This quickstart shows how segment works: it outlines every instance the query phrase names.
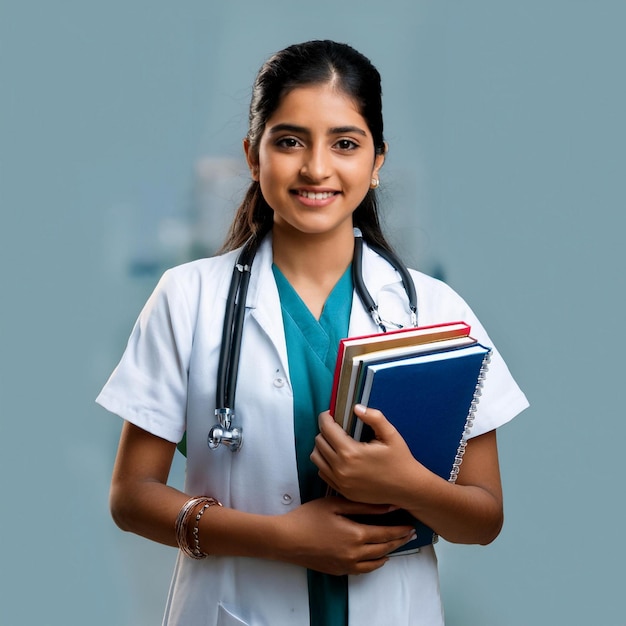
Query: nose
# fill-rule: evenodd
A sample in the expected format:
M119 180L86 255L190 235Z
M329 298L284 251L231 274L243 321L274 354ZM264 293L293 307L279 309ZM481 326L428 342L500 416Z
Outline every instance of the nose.
M326 148L322 146L312 146L304 152L302 165L300 171L302 176L313 182L318 182L326 179L330 177L332 168L331 163L331 156Z

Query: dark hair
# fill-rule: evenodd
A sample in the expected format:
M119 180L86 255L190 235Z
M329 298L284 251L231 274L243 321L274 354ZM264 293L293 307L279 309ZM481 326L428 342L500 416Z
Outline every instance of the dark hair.
M380 74L366 57L348 45L327 40L307 42L290 46L272 56L259 70L253 87L249 115L249 127L247 138L253 155L258 155L259 143L268 120L278 107L283 97L295 88L310 85L332 83L356 103L372 134L376 154L384 154L386 148L383 136L382 100ZM273 212L263 197L258 181L252 181L232 223L222 250L226 251L240 247L251 237L259 240L272 228ZM371 188L354 213L354 225L360 228L366 241L390 249L380 227L376 194Z

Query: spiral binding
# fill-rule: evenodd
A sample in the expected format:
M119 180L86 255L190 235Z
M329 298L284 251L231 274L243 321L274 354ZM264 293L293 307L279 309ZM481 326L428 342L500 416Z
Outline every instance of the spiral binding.
M481 368L477 380L477 382L469 410L461 440L459 444L453 465L450 473L449 482L455 483L458 476L468 440L475 417L481 395L482 395L482 389L491 358L492 350L490 349L484 356Z

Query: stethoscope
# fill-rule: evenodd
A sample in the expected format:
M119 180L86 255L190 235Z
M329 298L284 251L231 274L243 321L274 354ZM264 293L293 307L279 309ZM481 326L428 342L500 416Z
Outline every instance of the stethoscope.
M219 421L210 430L208 436L208 447L213 450L224 444L234 452L241 448L243 439L242 429L232 425L235 415L235 394L241 346L247 292L250 280L251 268L256 252L256 241L249 240L243 247L235 263L228 293L218 365L215 415ZM361 231L355 227L354 252L352 262L352 276L354 287L361 302L381 331L386 333L389 327L402 328L402 325L383 320L378 311L378 307L365 286L362 273L363 240ZM411 325L417 327L417 297L413 282L406 268L395 254L377 245L368 244L371 249L387 261L399 274L409 302Z

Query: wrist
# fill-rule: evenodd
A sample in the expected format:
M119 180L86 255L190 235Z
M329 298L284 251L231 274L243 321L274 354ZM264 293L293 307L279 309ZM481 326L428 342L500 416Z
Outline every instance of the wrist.
M285 515L275 516L265 515L245 512L226 507L212 507L199 519L199 544L202 550L212 555L219 556L238 556L278 560L283 560L289 549L283 539L283 528L282 519Z
M410 511L414 512L427 506L427 495L432 489L436 487L433 481L437 481L440 477L436 476L415 459L412 459L411 464L397 474L395 483L390 490L390 495L393 500L391 504Z
M220 502L213 498L202 496L189 498L180 510L175 523L175 529L176 539L179 549L187 556L194 559L202 559L208 557L208 552L204 551L200 546L199 529L200 522L206 510L213 506L222 506Z
M267 524L267 532L265 545L268 559L280 561L290 561L296 553L298 549L298 542L294 539L293 524L289 513L278 515L268 516L265 521Z

